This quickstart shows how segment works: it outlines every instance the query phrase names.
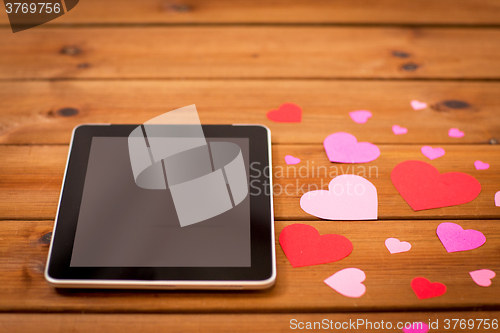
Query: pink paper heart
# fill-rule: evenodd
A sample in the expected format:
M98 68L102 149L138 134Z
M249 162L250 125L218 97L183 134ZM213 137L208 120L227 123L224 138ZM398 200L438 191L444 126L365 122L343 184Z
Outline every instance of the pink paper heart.
M312 191L305 193L300 200L300 207L307 213L323 219L334 220L377 220L378 204L377 191L374 185L363 177L348 174L338 176L330 181L328 191L324 190Z
M286 155L285 157L285 161L287 165L292 165L300 163L301 161L300 159L291 155Z
M497 274L493 271L488 269L480 269L482 270L478 270L469 272L470 275L474 282L478 285L483 287L487 287L491 285L491 279L493 279L496 275Z
M380 149L374 144L366 142L358 142L354 135L344 132L338 132L330 135L324 140L324 147L328 157L331 162L344 163L364 163L373 161L380 156Z
M408 242L403 242L396 238L389 238L385 240L385 245L391 254L406 252L410 250L412 245Z
M442 243L448 253L471 250L475 249L481 246L486 242L486 238L483 233L479 231L471 229L464 230L460 225L453 223L441 223L438 227L436 231L438 237Z
M461 138L464 137L465 133L457 128L451 128L448 133L449 137L457 138Z
M489 169L490 165L487 163L483 162L479 160L476 160L474 163L476 170L484 170Z
M357 123L362 124L366 123L368 120L368 119L372 117L372 113L370 111L366 110L358 110L356 111L350 112L349 114L352 120Z
M400 125L393 125L392 128L393 133L396 135L400 135L407 134L408 130L407 128L399 126Z
M442 148L434 148L430 146L423 146L421 149L422 154L431 160L432 160L436 159L445 155L445 150Z
M500 191L498 191L495 195L495 205L498 207L500 207Z
M426 333L429 331L429 327L428 324L421 322L412 322L411 325L412 323L411 327L401 329L405 333Z
M419 100L412 100L410 104L411 104L411 107L415 110L421 110L427 108L427 103L418 101Z
M361 269L355 268L346 268L337 272L323 281L327 284L327 285L342 295L347 297L354 298L358 298L364 295L366 291L366 286L361 282L365 281L366 277L365 273Z

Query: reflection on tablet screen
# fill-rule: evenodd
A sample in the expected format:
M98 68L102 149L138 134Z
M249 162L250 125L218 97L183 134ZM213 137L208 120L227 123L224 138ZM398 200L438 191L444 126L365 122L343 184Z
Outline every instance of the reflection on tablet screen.
M249 267L251 263L250 248L250 199L248 195L237 204L220 214L191 225L181 226L172 194L169 187L155 189L143 188L136 184L129 155L128 137L94 137L92 142L71 261L71 267ZM247 178L249 162L249 138L206 138L208 145L230 143L239 147L244 162ZM197 207L193 204L189 209L196 211ZM202 192L207 193L205 187Z

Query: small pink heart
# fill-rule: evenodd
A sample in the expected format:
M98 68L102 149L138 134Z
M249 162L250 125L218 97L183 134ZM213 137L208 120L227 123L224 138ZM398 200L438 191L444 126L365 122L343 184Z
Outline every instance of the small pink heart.
M401 330L405 333L426 333L429 331L429 327L426 323L420 322L412 322L411 325L406 325L410 327L406 328L406 327Z
M365 294L366 290L365 285L361 282L365 281L366 277L365 273L361 269L355 268L346 268L337 272L323 281L327 284L327 285L342 295L348 297L354 298L358 298Z
M385 245L391 254L406 252L410 250L412 245L408 242L403 242L396 238L389 238L385 240Z
M500 207L500 191L498 191L495 195L495 205L498 207Z
M324 141L324 147L328 157L331 162L344 163L365 163L373 161L380 156L380 149L375 145L368 142L358 142L356 137L354 135L344 132L339 132L329 135Z
M378 212L378 200L376 187L368 180L360 176L348 174L338 176L330 181L328 191L324 190L310 191L301 196L300 203L300 207L307 213L323 219L334 220L376 220Z
M411 104L411 107L415 110L421 110L427 108L427 103L418 101L419 100L412 100L410 104Z
M350 112L349 114L352 120L357 123L362 124L366 123L368 120L368 119L372 117L372 113L370 111L364 110L358 110L356 111Z
M393 125L392 128L393 133L396 135L400 135L407 134L408 130L407 128L399 126L400 125Z
M421 149L422 154L431 160L432 160L436 159L445 155L445 150L442 148L434 148L430 146L423 146Z
M493 279L496 275L497 274L493 271L488 269L480 269L482 270L478 270L469 272L470 275L474 282L478 285L483 287L487 287L491 285L491 279Z
M465 133L457 128L451 128L448 133L448 136L454 138L460 138L464 137Z
M286 155L285 157L285 161L287 165L292 165L300 163L301 161L300 159L291 155Z
M475 165L476 170L485 170L489 169L490 165L487 163L483 162L479 160L478 160L474 162L474 167Z
M436 231L438 237L442 243L448 253L471 250L478 248L486 242L486 238L483 233L479 231L471 229L464 230L460 225L453 223L441 223L438 227Z

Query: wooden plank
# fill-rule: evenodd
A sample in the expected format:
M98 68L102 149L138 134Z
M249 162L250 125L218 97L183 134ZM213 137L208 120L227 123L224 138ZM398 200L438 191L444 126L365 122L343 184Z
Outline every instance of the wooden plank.
M421 154L419 145L380 145L381 157L373 162L359 165L335 164L329 162L322 145L274 145L273 156L275 191L274 199L275 215L276 220L319 220L301 209L298 202L303 193L321 188L326 189L330 180L338 175L353 172L370 180L377 187L379 202L379 219L471 219L500 218L500 209L494 205L494 195L500 188L500 174L498 170L500 163L500 146L478 145L443 145L447 155L431 162ZM68 150L68 146L0 146L0 219L54 219ZM413 159L428 161L442 172L461 171L476 177L482 185L482 193L473 201L463 205L415 212L410 208L395 189L390 179L390 172L400 162ZM285 166L284 156L288 154L301 158L302 163L292 166ZM481 160L491 164L490 170L478 171L474 168L474 160Z
M271 129L273 143L321 143L327 135L339 131L346 131L360 138L379 144L391 143L424 144L487 143L491 140L500 141L500 82L362 81L287 80L281 81L257 80L224 80L114 81L0 82L0 144L38 144L69 143L73 127L83 123L142 123L169 110L196 103L201 121L207 124L253 123L266 125ZM296 103L303 108L303 121L299 124L274 123L266 118L266 113L286 102ZM371 110L374 116L365 124L356 124L349 118L349 112L361 109ZM414 98L426 102L431 106L425 110L415 111L409 105ZM466 133L465 137L458 139L448 137L448 128L457 127ZM409 128L408 135L393 135L391 128L394 123Z
M500 313L493 311L481 311L477 312L452 312L366 313L339 313L305 314L296 313L282 314L211 314L171 315L159 314L0 314L0 325L8 332L66 333L65 332L82 333L91 332L98 333L139 331L145 333L152 333L163 332L167 326L169 333L199 332L243 332L282 332L286 330L310 327L317 331L337 328L341 330L344 325L344 331L381 332L380 327L397 329L404 326L422 322L436 329L444 330L444 327L451 327L445 332L464 332L460 325L470 331L468 327L477 329L479 323L483 329L483 319L487 319L488 326L492 331L500 317ZM452 321L453 317L459 321Z
M81 290L57 290L49 286L43 278L43 271L48 250L48 234L52 229L53 221L1 221L0 226L0 311L24 311L105 312L145 312L208 313L222 312L231 313L256 312L335 312L447 310L460 309L500 309L500 283L494 279L488 288L478 286L472 280L468 272L485 268L500 272L498 220L458 221L463 228L479 230L487 237L486 245L471 251L447 253L434 232L441 221L385 221L357 222L299 222L313 225L321 234L338 233L350 239L354 247L352 254L343 260L334 263L300 268L292 268L277 242L278 279L275 287L268 291L253 292L111 291ZM366 273L366 294L359 298L346 298L331 289L322 281L339 270L348 267L357 267ZM419 301L410 287L411 279L421 275L434 282L444 283L447 287L447 293L440 297ZM396 237L412 244L412 249L406 253L390 255L383 242L389 237ZM295 222L277 221L276 226L276 238L284 227Z
M371 163L351 165L330 163L322 145L297 145L291 146L279 145L273 151L275 191L275 215L277 219L288 220L319 220L303 212L299 205L300 197L307 191L321 189L327 190L330 180L338 175L354 173L370 180L377 187L379 204L379 219L414 219L429 218L433 219L500 218L500 209L494 205L494 194L500 190L500 174L495 171L500 162L500 146L446 145L439 146L445 149L446 153L444 157L431 161L422 155L420 145L379 145L381 156ZM397 164L407 160L419 160L427 162L436 167L441 173L458 171L467 173L479 180L482 186L482 192L475 200L464 205L414 212L402 198L392 184L390 177L390 173ZM477 171L473 165L476 160L490 161L492 168L485 171ZM289 166L284 166L284 157L289 154L303 159L300 164ZM369 140L368 132L359 141Z
M270 1L259 0L250 2L244 1L201 0L177 1L144 0L139 2L131 0L110 0L106 1L86 0L79 3L77 7L68 14L48 24L105 24L180 23L293 23L397 24L500 24L500 6L496 0L445 0L437 1L421 0L408 2L404 1L384 0L380 1L342 0L331 2L318 0ZM1 15L0 24L8 24L7 15Z
M498 79L500 75L500 29L406 28L336 27L243 27L170 27L116 28L52 28L34 29L25 34L14 34L7 28L0 29L0 79L123 78L132 79L179 78L384 78ZM400 52L408 53L409 57L401 59Z

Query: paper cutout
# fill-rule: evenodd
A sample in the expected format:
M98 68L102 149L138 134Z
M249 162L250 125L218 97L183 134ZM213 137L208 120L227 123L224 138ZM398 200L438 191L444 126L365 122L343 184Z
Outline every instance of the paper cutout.
M437 282L432 283L427 279L423 277L415 277L411 282L411 287L416 295L420 300L437 297L441 296L445 294L447 289L445 285L441 283Z
M385 240L385 245L391 254L406 252L410 250L411 249L411 245L409 242L403 241L398 240L400 239L394 238L389 238Z
M467 174L459 172L451 172L442 174L434 167L426 162L410 160L402 162L395 167L391 174L391 179L395 187L402 197L409 205L415 211L452 206L467 203L475 199L481 191L481 185L478 180Z
M337 272L323 281L327 284L327 285L342 295L347 297L354 298L358 298L364 295L366 291L366 286L361 282L365 281L366 277L365 273L361 269L355 268L346 268Z
M421 322L411 322L411 325L413 326L407 325L411 327L407 328L403 328L402 331L405 333L425 333L429 332L429 328L428 324Z
M500 207L500 191L498 191L495 195L495 205L498 207Z
M307 213L323 219L334 220L377 220L378 206L377 190L371 182L362 177L355 175L346 174L338 176L330 181L328 191L324 190L311 191L304 194L300 200L300 207Z
M474 163L476 170L485 170L489 169L490 165L490 164L483 162L479 160L476 160Z
M407 134L408 130L407 128L399 126L400 125L393 125L392 128L393 133L396 135L402 135Z
M419 100L412 100L410 103L412 108L415 110L421 110L427 108L427 103L418 101Z
M278 109L272 110L267 113L267 118L274 122L287 123L296 123L301 122L302 118L302 109L298 105L291 103L283 103Z
M478 285L484 287L489 287L492 283L491 279L493 279L496 275L497 274L493 271L488 269L480 269L482 270L478 270L469 272L470 275L473 281Z
M380 149L374 144L366 142L358 142L354 135L344 132L338 132L330 135L324 140L324 147L327 155L330 161L340 163L364 163L376 160L380 155Z
M442 148L434 148L430 146L423 146L421 149L422 154L431 160L432 160L436 159L445 155L445 150Z
M464 230L460 225L453 223L445 222L447 223L441 223L437 228L436 232L438 237L447 251L448 253L471 250L475 249L481 246L486 242L486 238L483 233L479 231L471 229Z
M366 123L368 120L368 119L372 117L372 113L370 111L366 110L358 110L356 111L350 112L349 114L351 118L355 123L362 124Z
M286 155L285 157L285 161L287 165L293 165L297 164L301 162L300 158L295 157L291 155Z
M350 240L343 236L335 234L330 234L320 235L318 231L313 227L305 224L293 224L284 228L280 234L279 239L280 244L287 258L293 267L299 267L323 264L338 261L348 256L353 251L353 246Z
M448 133L448 136L454 138L461 138L465 136L465 133L457 128L451 128Z

